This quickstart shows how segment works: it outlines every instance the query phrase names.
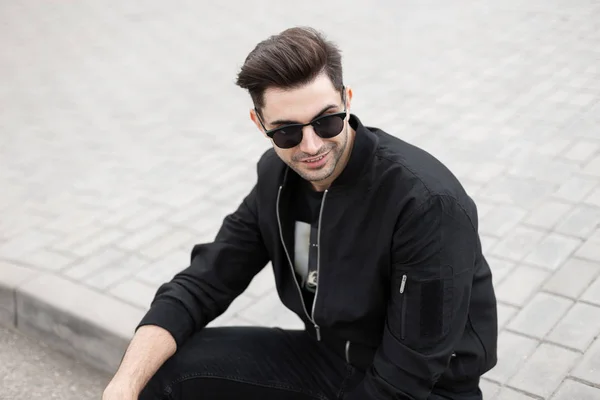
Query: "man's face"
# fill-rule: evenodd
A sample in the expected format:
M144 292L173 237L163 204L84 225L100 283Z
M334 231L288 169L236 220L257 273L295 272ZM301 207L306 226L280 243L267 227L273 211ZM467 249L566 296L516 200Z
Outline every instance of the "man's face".
M345 108L341 94L336 90L327 76L323 73L310 83L298 88L286 90L269 88L264 94L264 106L262 110L262 122L265 128L269 130L287 125L291 123L307 123L320 116L342 112ZM349 140L349 133L348 116L344 116L344 121L338 120L340 131L337 136L330 138L321 138L310 124L302 129L302 141L297 145L290 148L280 148L272 141L276 152L282 160L306 180L311 182L317 187L323 185L327 186L340 173L348 151ZM250 115L258 128L263 131L260 121L253 111ZM352 92L348 89L345 96L346 102L346 108L349 108Z

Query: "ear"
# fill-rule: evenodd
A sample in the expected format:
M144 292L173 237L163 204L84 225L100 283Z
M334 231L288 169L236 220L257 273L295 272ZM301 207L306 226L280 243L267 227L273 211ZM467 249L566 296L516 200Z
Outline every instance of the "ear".
M254 108L250 109L250 118L256 126L259 131L266 137L265 131Z
M352 88L348 86L346 86L345 89L346 93L345 94L346 103L346 107L349 111L351 109L351 105L353 94Z

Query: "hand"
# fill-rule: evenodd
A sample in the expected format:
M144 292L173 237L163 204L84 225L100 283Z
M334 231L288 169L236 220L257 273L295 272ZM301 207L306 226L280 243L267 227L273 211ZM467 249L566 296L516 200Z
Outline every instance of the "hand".
M138 395L129 385L118 383L113 381L108 384L103 393L102 400L138 400Z

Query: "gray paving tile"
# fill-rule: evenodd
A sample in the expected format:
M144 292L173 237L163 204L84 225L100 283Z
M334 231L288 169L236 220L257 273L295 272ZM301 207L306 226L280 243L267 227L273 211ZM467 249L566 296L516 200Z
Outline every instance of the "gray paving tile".
M177 226L182 226L187 227L193 220L197 219L199 215L210 213L212 208L212 203L205 201L196 201L170 213L165 214L162 219L168 222Z
M253 321L257 324L270 324L283 313L289 312L281 302L276 292L270 292L270 293L262 297L239 313L240 316L251 321Z
M255 322L247 320L239 316L235 316L230 318L225 318L221 317L216 319L211 322L208 326L215 327L238 326L255 326L256 324Z
M63 269L76 262L77 258L71 255L62 254L55 251L44 249L40 249L27 255L27 263L43 270L56 271Z
M282 312L277 313L276 317L272 321L270 324L273 326L277 326L283 329L305 329L304 324L300 318L295 314L286 309L283 309Z
M506 168L507 168L505 164L494 162L487 162L480 164L478 164L476 168L470 169L466 176L471 180L481 183L486 183L497 178L502 175ZM480 139L484 137L479 135Z
M108 291L108 293L135 306L145 310L148 309L157 291L157 287L147 285L134 279L127 279L118 283Z
M66 212L62 213L57 216L50 219L43 224L44 228L61 235L67 235L75 230L88 227L91 227L98 222L98 218L94 213L89 210L73 207Z
M507 383L510 378L515 375L534 352L540 343L536 340L506 331L499 333L498 342L498 350L499 357L497 365L491 370L487 372L484 376L492 380L503 384Z
M579 172L579 168L574 164L554 158L546 157L540 157L532 160L532 154L528 154L521 160L515 160L511 168L507 169L509 173L519 177L535 180L540 187L545 187L547 191L551 191L553 187L546 183L561 183L569 179L575 173Z
M573 304L573 301L549 294L543 293L537 293L510 323L507 327L508 328L517 332L542 339L554 326L563 316Z
M492 277L494 286L498 286L510 273L514 269L516 265L514 262L493 257L494 256L485 256L492 271Z
M504 235L516 226L520 221L526 215L527 211L519 207L508 205L498 205L487 213L484 218L480 218L480 224L479 229L481 233L493 236L497 236L499 237Z
M575 203L581 202L584 199L591 193L598 184L598 180L595 178L575 175L563 183L558 190L554 193L554 197L568 202Z
M70 251L77 256L82 257L87 257L100 250L107 247L112 244L120 242L124 235L121 231L109 228L106 228L97 234L93 235L83 242L80 243L71 247Z
M501 386L488 380L482 379L480 382L480 388L482 392L483 396L484 399L489 400L494 400L500 391L501 387Z
M257 298L262 296L266 294L270 291L274 290L275 286L275 280L273 272L272 265L269 263L264 269L257 274L250 284L246 290L246 293Z
M27 213L26 211L15 213L14 212L9 215L10 210L14 208L14 206L2 210L3 215L3 219L0 223L0 237L6 238L6 241L11 240L23 234L32 229L36 229L39 227L45 227L48 223L50 219L48 217ZM7 195L4 193L10 193L10 188L5 186L3 188L3 198ZM57 233L50 229L45 230L50 234L55 234Z
M80 279L85 278L94 273L100 270L106 266L114 263L120 259L126 257L127 253L117 249L107 248L109 249L102 250L96 254L72 265L63 271L62 272L65 276L74 279Z
M572 103L577 106L586 107L598 101L598 96L592 93L576 93L571 100Z
M152 239L154 234L165 229L150 226L166 215L168 211L166 208L150 204L139 205L139 209L135 210L132 216L120 222L117 226L122 229L134 233L138 232L143 228L147 228L150 230L143 234L138 234L135 238L139 237L141 242L137 242L136 239L131 239L131 246L141 245Z
M147 265L148 261L136 255L128 255L121 259L118 259L112 263L104 266L99 270L91 274L82 281L89 286L102 290L105 290L131 277Z
M567 261L544 285L544 290L562 295L568 297L576 299L585 291L600 273L600 265L589 261L574 258Z
M538 153L549 156L559 156L564 155L566 151L572 147L576 142L569 138L561 137L552 137L540 143L536 149L536 153Z
M595 340L591 347L587 350L585 354L571 373L571 375L584 381L589 382L597 386L600 386L600 337L595 339Z
M564 346L584 352L600 332L600 307L590 305L583 303L576 303L559 322L546 339Z
M600 144L591 141L579 140L562 155L563 157L576 162L584 164L588 162L595 155L599 152L600 148Z
M505 235L503 239L494 246L490 253L495 256L518 262L522 260L526 256L531 253L534 247L541 241L545 233L539 230L520 226L518 226Z
M480 222L497 206L492 203L482 200L478 200L476 199L476 195L472 195L472 196L475 201L475 202L477 209L477 214Z
M593 387L576 381L571 380L567 380L562 383L559 389L550 400L596 400L600 398L600 388Z
M551 194L554 184L547 182L541 182L531 178L525 178L510 176L505 176L495 181L482 189L477 194L483 199L526 208L531 208L536 206L543 202L546 197Z
M499 241L500 239L498 238L482 234L481 233L480 237L482 248L484 255L488 255L494 247Z
M575 255L584 259L590 260L593 262L600 262L600 230L596 230L596 234L593 236L586 239L585 243L576 251Z
M552 229L569 211L573 206L559 201L550 201L550 200L541 204L537 207L524 219L524 223L531 226L548 230Z
M134 218L136 214L136 208L132 204L128 204L118 209L106 210L105 215L103 215L101 219L103 224L107 226L120 229L126 232L126 230L123 226L125 222Z
M580 299L597 305L600 305L600 277L598 277L586 290L583 294Z
M509 382L510 386L547 399L554 392L571 369L579 359L580 354L550 344L542 343L519 371Z
M581 239L578 239L569 237L555 233L551 233L534 247L532 252L524 259L524 262L544 268L552 270L555 270L567 260L567 259L582 243Z
M562 220L555 228L556 231L563 234L577 237L584 238L592 234L600 222L600 208L583 205L578 205L562 219Z
M600 177L600 155L597 155L597 156L586 164L584 170L582 171L586 173L593 176Z
M152 199L158 206L162 206L169 209L178 209L185 206L189 203L189 200L194 198L194 192L183 186L179 186L173 189L175 190L164 191L160 192L160 194ZM231 182L237 181L240 177L238 176L231 180ZM219 187L219 191L223 188L228 186Z
M50 243L56 239L56 236L42 231L32 229L17 236L11 239L0 247L0 258L11 260L18 260L26 257L28 253L43 249Z
M139 254L149 259L155 260L167 255L178 248L187 248L191 250L196 241L195 242L196 237L190 230L181 228L172 228L163 235L158 237L139 249Z
M587 204L600 208L600 188L599 188L589 194L583 201Z
M126 235L123 239L118 242L118 247L127 251L135 251L147 246L154 241L157 240L169 232L169 227L161 224L152 224L149 226L138 230L130 234Z
M535 397L531 397L527 395L520 392L514 390L510 388L504 387L499 393L495 400L531 400L535 399Z
M517 306L523 306L535 293L549 276L549 272L541 269L524 265L520 265L513 270L510 274L498 287L496 291L497 299L500 301Z
M65 253L74 252L77 247L82 246L91 238L101 234L107 228L102 224L94 221L78 228L73 227L61 235L56 237L47 247L50 249Z
M498 328L501 329L505 326L508 321L510 320L521 310L517 307L499 302L497 304L498 324Z
M168 281L176 274L189 266L190 262L191 249L188 251L180 249L171 252L163 258L150 262L143 266L142 269L135 274L135 278L149 285L159 285Z

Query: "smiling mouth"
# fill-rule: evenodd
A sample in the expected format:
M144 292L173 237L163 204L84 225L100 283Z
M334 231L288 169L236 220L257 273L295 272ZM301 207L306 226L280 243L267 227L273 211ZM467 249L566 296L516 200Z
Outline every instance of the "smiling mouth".
M303 164L304 163L310 164L315 163L320 161L328 155L329 154L328 152L320 156L314 158L302 160Z

